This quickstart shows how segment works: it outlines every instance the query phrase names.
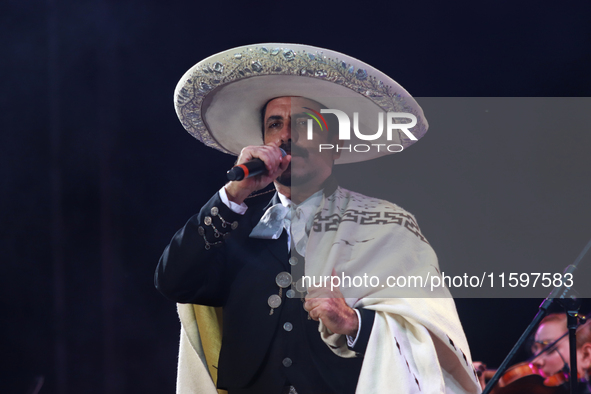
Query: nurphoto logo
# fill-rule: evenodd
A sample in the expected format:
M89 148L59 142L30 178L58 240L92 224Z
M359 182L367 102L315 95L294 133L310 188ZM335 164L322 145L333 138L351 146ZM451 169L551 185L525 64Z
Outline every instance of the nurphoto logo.
M393 130L400 130L405 136L414 141L419 140L408 130L417 125L417 117L411 113L397 112L378 113L378 130L372 134L363 134L359 129L359 112L353 112L353 131L356 138L363 141L375 141L381 138L384 132L384 116L386 119L386 125L385 129L387 141L393 141ZM351 140L351 122L349 117L345 112L334 109L321 109L320 113L310 108L304 107L314 113L305 112L313 119L307 119L307 139L312 141L313 135L314 120L323 132L325 128L328 132L328 126L326 121L322 114L332 114L336 116L339 125L339 129L338 133L340 141L347 141ZM382 149L392 152L399 152L403 150L403 145L395 143L393 144L357 144L346 146L342 146L330 144L319 144L319 151L336 149L337 152L343 150L359 152L368 152L375 149L379 152ZM410 122L402 123L395 123L394 119L406 119Z

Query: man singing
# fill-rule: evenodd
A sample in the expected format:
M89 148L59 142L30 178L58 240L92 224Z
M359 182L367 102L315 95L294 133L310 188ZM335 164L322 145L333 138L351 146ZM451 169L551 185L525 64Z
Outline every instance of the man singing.
M405 149L425 134L428 125L417 102L391 78L356 59L324 49L294 44L264 44L235 48L210 57L191 68L180 81L175 94L176 109L184 128L211 148L238 155L237 166L260 159L265 167L261 174L226 184L177 232L161 257L155 276L156 288L178 304L182 325L177 392L216 393L215 385L231 394L270 393L476 393L480 390L461 325L447 289L398 289L386 278L440 276L436 257L412 215L390 202L364 196L340 187L332 174L333 164L363 161ZM210 308L194 306L222 307L221 316ZM273 182L274 194L262 191ZM322 285L317 278L329 278Z

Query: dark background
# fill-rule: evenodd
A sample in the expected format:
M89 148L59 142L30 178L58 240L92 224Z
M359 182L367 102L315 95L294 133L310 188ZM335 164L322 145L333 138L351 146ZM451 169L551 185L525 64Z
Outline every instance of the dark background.
M0 285L2 303L0 393L27 393L37 376L45 378L41 393L171 393L174 389L179 325L173 303L163 298L153 287L153 274L159 255L175 231L224 183L224 173L234 158L208 149L184 132L173 111L172 94L179 77L194 63L212 54L239 45L261 42L296 42L329 48L359 58L392 76L416 97L586 97L591 91L591 31L589 2L511 2L355 2L321 3L61 0L33 1L4 0L0 5L0 45L1 249L3 258ZM394 159L400 167L391 176L402 185L396 202L415 214L444 266L455 259L480 261L496 251L517 263L533 253L562 267L574 260L591 235L589 216L591 168L589 130L561 130L551 144L538 145L535 129L519 136L520 144L507 155L502 144L488 144L505 137L476 134L469 144L451 137L438 140L434 124L422 142ZM535 313L542 299L498 300L457 299L457 306L475 359L497 366ZM446 177L465 185L464 190L447 186Z

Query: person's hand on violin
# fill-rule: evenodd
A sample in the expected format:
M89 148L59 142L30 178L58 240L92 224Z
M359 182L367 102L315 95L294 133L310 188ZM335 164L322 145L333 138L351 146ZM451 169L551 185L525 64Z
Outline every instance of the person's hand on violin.
M483 363L478 361L473 361L473 365L476 371L481 388L484 389L486 385L485 376L485 372L487 369L486 364Z

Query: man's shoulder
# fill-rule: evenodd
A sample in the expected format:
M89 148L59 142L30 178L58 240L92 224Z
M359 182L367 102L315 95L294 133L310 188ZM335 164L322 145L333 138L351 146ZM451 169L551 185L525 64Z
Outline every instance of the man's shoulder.
M341 205L341 209L348 210L363 210L373 212L395 212L412 216L413 215L403 208L396 204L387 200L369 196L340 187L338 187L333 195L328 198L333 198L335 202Z
M379 238L383 240L402 237L413 233L410 239L418 239L428 244L427 240L422 234L417 221L414 216L399 206L386 200L368 196L339 187L331 196L327 198L327 202L316 215L314 232L326 232L339 231L347 236L356 238L352 235L364 234L364 239Z
M428 242L421 232L415 217L410 213L396 204L386 200L368 196L339 187L331 197L334 203L333 207L328 209L332 214L324 216L319 214L317 222L325 221L331 227L335 214L340 216L339 223L342 224L346 223L358 225L360 231L362 226L364 231L375 231L392 236L398 236L399 232L391 231L393 228L402 229L404 231L409 231L421 240L428 244ZM388 231L384 233L385 226L388 226Z

